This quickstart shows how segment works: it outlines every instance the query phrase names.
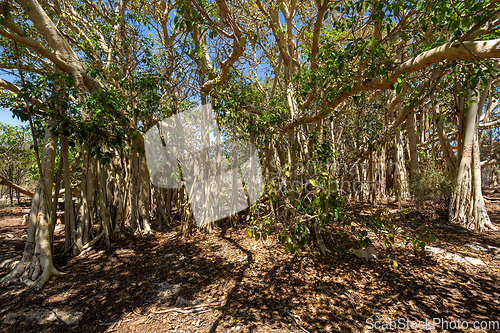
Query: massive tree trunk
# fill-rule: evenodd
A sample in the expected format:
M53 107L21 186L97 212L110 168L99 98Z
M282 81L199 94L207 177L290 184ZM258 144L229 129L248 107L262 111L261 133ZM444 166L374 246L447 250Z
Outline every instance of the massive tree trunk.
M52 253L52 239L54 227L50 218L49 209L52 205L51 197L53 182L57 144L57 138L52 130L52 122L49 121L46 126L43 152L41 164L43 177L41 177L33 198L29 216L28 234L22 259L11 272L2 278L0 282L6 282L20 280L30 287L35 287L39 290L47 280L53 275L57 275L62 274L53 266Z
M461 152L453 191L448 213L450 222L455 222L469 229L482 230L486 227L496 230L496 228L492 225L487 213L481 188L481 181L480 158L478 139L478 124L482 107L488 91L484 90L482 101L478 101L478 95L471 90L468 97L469 105L467 112L463 116L463 120L460 124L459 132L461 135Z

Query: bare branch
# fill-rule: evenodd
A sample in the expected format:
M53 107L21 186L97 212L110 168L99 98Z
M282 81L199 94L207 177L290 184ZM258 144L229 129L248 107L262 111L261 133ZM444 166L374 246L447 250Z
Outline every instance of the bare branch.
M4 177L0 175L0 185L8 186L9 187L13 189L30 197L34 197L34 193L18 185L13 183Z

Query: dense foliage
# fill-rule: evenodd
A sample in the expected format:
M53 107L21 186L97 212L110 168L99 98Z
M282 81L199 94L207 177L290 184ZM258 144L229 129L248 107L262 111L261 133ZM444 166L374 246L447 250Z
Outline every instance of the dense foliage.
M101 239L107 242L124 237L125 231L150 233L150 224L161 226L180 219L182 234L187 235L196 229L187 188L165 189L151 185L145 153L144 133L165 118L199 105L212 104L221 135L203 137L204 144L245 139L258 147L265 182L264 197L245 213L248 235L260 240L275 234L288 251L298 254L316 244L321 252L344 253L353 241L365 246L377 237L390 246L395 236L395 219L388 212L377 212L363 221L355 221L349 212L351 203L397 199L399 205L414 198L418 204L430 199L449 206L449 219L472 229L492 228L482 199L480 164L496 163L494 149L481 149L486 130L492 142L497 117L500 5L494 1L387 0L383 1L209 1L185 0L152 2L124 0L105 2L62 0L53 2L20 0L0 5L0 68L14 80L1 80L2 103L30 125L36 136L37 162L40 169L39 206L34 199L33 214L43 209L42 218L32 215L33 234L39 228L50 231L54 220L50 193L61 188L72 192L78 200L74 210L67 198L67 230L65 250L81 253ZM30 271L29 285L35 279L39 287L56 269L46 264L42 277ZM426 231L410 241L416 249L433 237ZM429 191L442 193L447 203L424 196ZM239 222L237 218L217 222L222 225ZM215 162L215 173L220 172L220 161ZM25 274L20 265L14 275ZM34 236L27 242L43 242ZM53 256L46 246L45 256ZM323 240L326 233L333 241ZM209 232L215 225L204 226Z

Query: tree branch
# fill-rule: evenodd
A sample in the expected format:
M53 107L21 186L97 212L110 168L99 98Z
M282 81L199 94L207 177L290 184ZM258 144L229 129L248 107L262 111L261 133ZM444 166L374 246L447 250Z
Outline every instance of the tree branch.
M405 62L392 71L387 75L365 80L355 84L349 89L345 89L338 93L335 98L324 103L321 111L311 114L307 114L292 120L277 131L283 132L295 127L322 119L333 109L346 99L358 93L366 91L391 89L393 85L402 74L409 74L418 71L445 60L451 61L464 60L470 60L500 58L500 39L493 40L468 42L461 43L457 41L451 42L421 53L417 56Z
M27 46L44 57L45 57L54 63L58 67L68 72L72 68L68 64L58 57L58 56L47 49L41 44L33 38L28 36L26 37L15 34L8 31L1 27L0 28L0 35L24 45Z
M4 177L0 175L0 185L8 186L9 187L13 189L30 197L34 197L34 193L20 186L13 183Z

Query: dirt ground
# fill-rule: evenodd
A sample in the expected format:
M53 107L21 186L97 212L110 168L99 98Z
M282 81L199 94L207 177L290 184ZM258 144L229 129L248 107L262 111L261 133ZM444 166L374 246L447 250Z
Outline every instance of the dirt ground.
M111 248L99 247L80 257L56 256L55 265L66 275L51 278L42 290L21 293L21 284L0 284L0 332L311 332L369 332L372 324L394 321L410 323L432 322L434 318L452 321L500 321L500 261L494 260L494 256L462 246L471 242L500 247L500 232L470 232L437 218L428 218L418 212L406 218L432 228L438 240L431 245L456 254L480 259L486 264L476 266L425 253L416 257L410 249L399 243L391 249L378 245L379 257L373 260L361 259L351 254L341 258L332 254L324 256L308 251L298 258L286 253L274 238L256 241L247 237L244 227L208 234L197 233L189 238L178 237L176 231L156 231L149 237L130 236L127 240L113 243ZM0 210L0 263L0 277L10 271L4 262L21 257L27 227L20 224L27 208L5 208ZM46 309L76 314L78 319L68 325L59 315L41 324L18 313L28 309ZM500 197L490 193L486 195L490 215L494 225L500 228ZM55 253L60 252L65 230L58 230L55 239ZM478 332L495 330L479 329ZM418 328L414 332L424 331Z

